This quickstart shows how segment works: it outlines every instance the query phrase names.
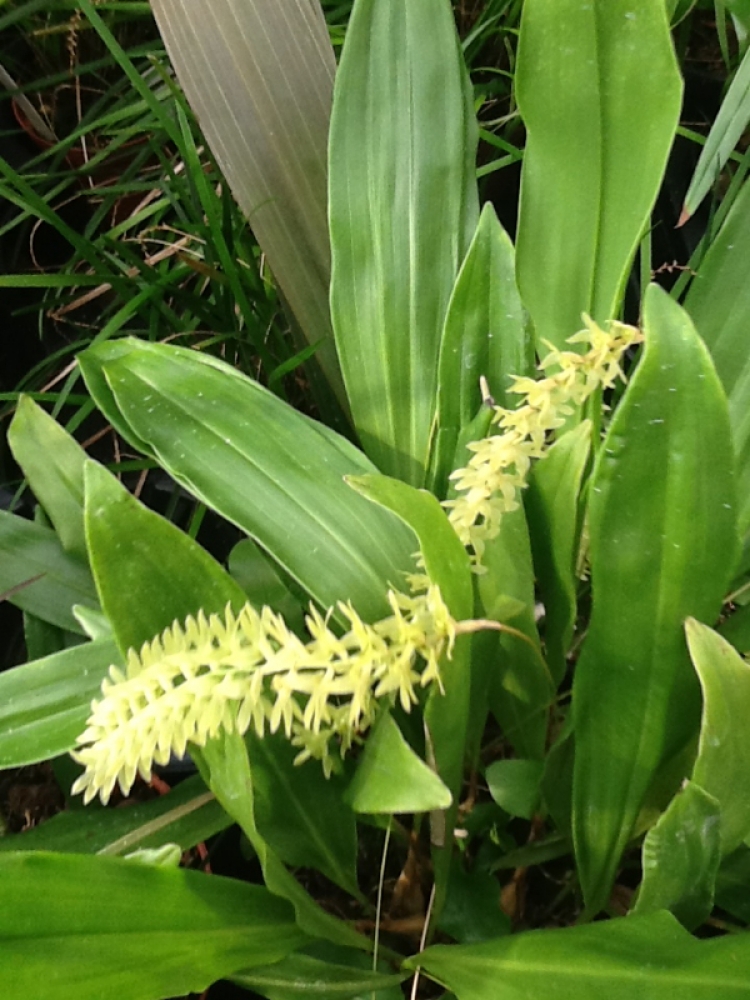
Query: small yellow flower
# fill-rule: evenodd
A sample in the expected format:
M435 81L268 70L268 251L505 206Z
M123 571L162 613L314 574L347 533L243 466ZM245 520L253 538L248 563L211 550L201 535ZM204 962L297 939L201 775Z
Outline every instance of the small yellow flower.
M222 730L244 734L251 725L258 736L281 730L299 750L297 763L313 757L321 760L327 775L337 765L332 745L343 755L373 722L380 707L378 699L398 700L407 712L416 701L415 687L439 682L439 660L452 652L456 628L437 588L424 578L423 593L388 593L393 615L371 625L363 622L349 603L338 605L350 629L339 637L329 627L330 612L324 617L313 607L306 621L310 639L305 642L289 630L281 617L265 607L259 613L248 603L236 616L228 607L223 617L200 613L183 624L176 623L137 652L130 650L125 673L113 666L102 686L102 697L92 702L91 715L72 755L85 769L72 788L74 793L83 792L86 803L97 795L106 803L117 783L126 795L138 774L148 781L154 763L165 764L172 754L183 756L189 743L202 747Z
M540 371L556 370L540 380L516 376L510 391L526 397L520 406L512 410L496 407L492 422L498 430L493 434L468 446L473 455L467 466L456 470L450 476L458 497L444 502L454 528L465 546L471 550L474 572L483 572L481 564L487 541L497 536L503 515L519 507L519 493L525 486L532 461L545 457L550 433L561 427L569 416L597 389L612 386L617 378L624 379L621 366L622 358L627 348L643 340L641 333L634 328L614 321L606 332L588 317L584 317L586 329L569 338L569 343L589 343L589 350L582 354L550 348L549 353L539 364Z

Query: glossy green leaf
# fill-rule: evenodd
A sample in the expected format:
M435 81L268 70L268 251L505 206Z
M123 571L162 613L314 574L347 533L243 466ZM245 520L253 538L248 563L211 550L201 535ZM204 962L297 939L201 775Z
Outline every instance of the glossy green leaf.
M230 602L237 611L245 602L244 592L201 546L172 524L140 503L102 466L89 461L85 470L85 524L91 564L102 604L121 650L136 649L176 620L182 621L202 609L207 613L222 612Z
M8 1000L100 1000L105 995L118 995L133 1000L145 1000L201 991L214 981L246 967L277 961L309 940L295 925L291 908L259 886L181 869L168 869L111 858L33 852L0 854L0 878L4 899L14 903L0 908L0 946L3 956L3 991Z
M97 505L101 506L100 521L93 536L87 523L92 563L101 592L112 597L102 601L121 643L137 647L167 626L174 617L182 621L195 608L218 612L237 597L244 604L244 594L227 573L187 536L176 540L177 529L164 519L140 506L106 471L94 466L87 469L87 516L93 517ZM270 892L291 899L301 925L317 936L331 936L345 944L362 947L360 935L320 910L259 835L255 821L250 767L244 742L237 734L222 734L201 749L191 747L191 753L203 777L226 812L241 825L259 857ZM111 523L109 533L96 536L96 531L115 509L120 514L116 524ZM118 591L117 582L126 575L129 584ZM143 594L153 595L153 599L143 600ZM160 590L165 592L161 599L155 598ZM166 551L174 546L171 557Z
M169 843L177 843L185 851L231 825L232 821L197 775L182 782L167 794L151 801L131 803L127 808L116 809L90 804L84 809L66 810L24 833L0 839L0 850L49 851L111 855L125 855L139 848L155 849Z
M521 756L538 757L543 756L547 732L547 711L554 694L551 675L541 652L535 617L535 580L528 529L523 507L504 515L498 535L487 544L483 559L486 570L476 581L480 617L503 621L503 610L509 597L522 607L507 624L522 634L505 633L495 634L495 643L485 642L483 651L488 660L473 668L473 677L489 669L488 705L516 750Z
M567 668L566 658L573 635L577 609L577 559L581 526L580 505L581 483L591 450L591 423L586 420L554 442L542 462L538 462L533 468L525 498L525 505L539 590L544 608L544 642L547 661L556 686L562 681Z
M416 538L423 558L426 572L432 581L440 587L442 595L456 621L471 617L473 602L469 558L445 512L433 495L425 490L418 490L398 480L378 475L349 475L346 482L358 493L391 512L408 527ZM402 583L396 580L391 583L399 589Z
M610 0L583 4L580 0L524 0L516 75L516 96L527 132L517 239L517 270L521 297L533 320L538 345L546 339L558 347L581 327L582 311L601 322L615 317L631 263L657 195L679 117L681 102L681 79L673 50L664 3L647 0Z
M64 629L81 634L82 630L71 611L74 604L97 605L97 597L91 575L81 559L65 551L55 533L49 529L17 515L0 509L0 593L38 577L34 582L20 588L8 597L9 601L31 615Z
M750 0L723 0L723 5L742 26L746 32L750 30Z
M713 907L715 882L721 858L720 837L721 820L719 802L693 782L686 782L655 826L647 833L643 847L643 878L633 913L646 914L669 909L689 931L705 923Z
M347 791L347 800L355 812L372 814L417 813L446 809L451 805L452 797L450 791L430 767L420 759L407 743L389 712L384 712L369 735L354 777Z
M418 967L455 993L457 1000L513 1000L545 998L552 992L556 1000L654 1000L716 1000L745 1000L750 994L750 937L733 935L698 942L667 912L615 920L570 928L528 932L480 944L456 946L434 946L407 961L407 967Z
M680 218L680 224L687 222L716 182L750 121L750 50L744 56L722 100L721 106L713 122L691 179Z
M477 225L478 210L475 175L477 131L471 95L449 0L392 0L387 4L358 0L351 15L335 85L329 152L329 209L332 258L331 305L334 332L354 421L363 448L381 471L418 486L424 482L436 402L438 357L445 314L457 274Z
M441 667L442 691L435 686L429 694L424 714L427 745L427 760L452 795L452 804L445 813L433 812L431 819L431 836L435 885L434 914L439 916L447 889L452 842L451 832L455 824L467 748L471 687L471 636L457 636L451 658L444 657ZM438 586L452 616L458 622L470 618L473 610L473 593L468 555L441 506L432 494L384 476L347 477L350 485L373 501L392 511L409 526L416 535L427 575Z
M296 953L271 966L256 969L232 977L233 981L245 987L259 991L270 1000L361 1000L390 1000L392 996L398 1000L404 996L397 986L407 977L404 973L389 975L322 960L310 955Z
M750 184L744 183L718 234L712 242L690 287L685 306L710 352L728 398L734 445L737 458L740 533L745 536L750 528L750 354L747 349L747 331L746 318L750 309L750 284L747 280L747 262L750 251Z
M251 603L258 608L266 605L283 616L288 625L294 629L304 628L304 614L299 602L290 591L269 559L252 539L244 538L232 548L227 561L227 567L231 576L239 583Z
M387 613L386 584L412 568L413 537L392 515L356 497L343 481L343 476L374 471L372 464L352 445L332 431L297 412L257 384L218 361L183 349L128 340L87 350L79 359L93 396L113 424L112 411L120 411L119 428L126 437L155 456L170 474L200 499L250 535L326 609L340 600L351 600L363 618L374 620Z
M732 452L726 400L708 354L685 312L661 289L650 285L645 296L645 353L613 417L594 472L590 494L589 523L593 607L591 622L576 669L573 692L576 751L574 779L574 830L578 867L589 913L603 907L647 790L660 766L681 749L699 727L699 689L687 653L682 624L689 614L708 622L716 619L731 575L737 547Z
M439 929L461 944L494 939L511 931L511 921L501 908L501 887L497 877L477 864L470 870L466 870L463 859L454 856L446 902L438 924Z
M294 867L314 867L353 896L359 893L356 876L357 846L355 815L342 799L346 786L344 780L335 774L326 779L319 761L313 759L298 767L293 762L298 752L281 733L258 739L251 730L245 737L252 769L255 818L261 836L282 861Z
M438 372L438 421L436 429L436 453L432 462L437 495L444 495L446 477L450 471L460 433L473 419L481 404L480 376L487 378L490 392L497 404L511 409L518 399L508 392L513 375L527 375L533 350L515 280L515 255L512 243L499 222L492 206L488 201L483 208L476 232L461 267L449 303L441 342Z
M40 407L28 397L22 395L19 399L14 417L8 430L8 443L15 458L22 469L32 491L49 518L64 549L85 560L87 555L83 525L83 466L87 457L85 452L67 432Z
M496 761L489 765L485 772L485 778L491 796L498 805L512 816L531 819L539 807L540 787L544 765L541 760L527 760L516 758Z
M690 618L686 623L686 634L691 657L701 685L703 696L703 715L698 753L692 779L717 800L721 808L721 847L724 854L732 852L750 835L750 735L747 730L747 720L750 713L750 665L743 660L729 643L709 628Z
M70 750L85 727L92 698L96 696L111 664L121 664L121 656L114 642L106 639L83 644L13 668L0 674L0 768L16 767L48 759Z
M299 0L270 5L262 0L213 0L209 9L198 9L190 0L154 0L152 9L181 86L197 116L213 154L236 199L247 218L284 297L309 343L319 344L317 356L329 382L343 406L346 402L331 331L328 298L330 255L327 220L326 157L335 60L319 3Z
M298 925L308 934L345 947L367 950L371 947L369 940L342 921L320 908L302 886L285 867L277 855L268 845L259 832L255 816L253 771L245 742L236 732L229 734L225 732L200 749L193 748L192 755L204 780L224 809L240 826L255 851L262 869L265 883L270 892L289 901L294 908Z
M444 511L433 495L387 476L370 476L347 477L348 483L361 494L396 514L416 534L427 575L438 586L454 620L461 621L471 618L473 607L471 574L468 556ZM469 636L458 636L452 656L441 664L442 692L436 689L429 696L425 718L433 743L438 773L456 797L462 778L469 692Z

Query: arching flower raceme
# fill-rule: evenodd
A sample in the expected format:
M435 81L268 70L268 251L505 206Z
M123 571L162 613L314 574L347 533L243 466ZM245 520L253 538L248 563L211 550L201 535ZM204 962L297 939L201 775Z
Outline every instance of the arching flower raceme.
M388 592L392 615L373 624L364 623L349 603L338 605L350 628L339 637L329 628L329 618L313 608L305 621L310 638L305 642L289 630L282 617L265 607L258 613L249 603L236 615L228 608L223 616L199 614L174 625L136 652L130 651L125 672L112 666L72 757L86 768L73 787L73 793L83 792L86 803L96 796L107 802L116 783L126 795L138 774L148 781L154 763L165 764L172 754L183 756L189 743L202 746L222 730L244 733L252 726L258 736L281 729L299 751L297 763L312 757L320 759L328 775L336 764L335 749L342 756L372 723L383 703L399 702L407 712L417 700L417 688L440 683L439 660L452 652L456 628L437 587L428 583L421 593Z
M583 317L587 328L569 339L569 343L589 343L589 350L582 354L550 348L550 352L539 365L541 371L557 369L540 380L517 376L510 391L525 396L524 401L514 410L497 407L491 422L497 429L493 434L468 446L474 454L466 467L454 471L450 477L459 496L444 502L452 524L465 546L471 550L475 572L482 572L481 561L486 542L497 536L502 515L519 507L519 494L526 484L532 461L544 457L550 433L562 426L567 418L597 389L611 387L618 378L624 379L621 364L625 350L643 339L642 334L634 328L614 321L606 332L589 318Z

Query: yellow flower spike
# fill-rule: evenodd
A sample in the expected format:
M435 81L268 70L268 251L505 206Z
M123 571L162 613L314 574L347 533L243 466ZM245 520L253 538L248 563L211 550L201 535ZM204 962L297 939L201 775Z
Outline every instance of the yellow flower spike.
M97 795L106 803L116 783L126 795L138 774L149 780L153 763L165 763L172 753L182 756L188 744L202 746L222 730L244 733L252 726L259 738L280 728L299 750L298 763L311 757L320 759L327 774L337 765L332 743L343 755L373 723L380 707L378 698L398 699L407 711L416 700L415 686L439 682L438 664L443 654L452 651L456 628L437 588L427 580L422 593L387 595L394 614L373 625L363 622L349 603L340 605L350 629L339 638L328 627L329 616L312 609L307 619L310 637L307 643L290 631L281 617L265 607L259 613L248 604L236 615L228 607L224 616L199 614L183 623L175 623L136 652L128 652L126 672L112 666L72 756L86 768L72 788L88 802Z
M484 572L481 563L486 543L497 535L502 517L519 506L519 493L525 486L532 461L545 457L550 433L562 426L569 415L598 389L611 387L618 378L624 380L621 364L623 355L629 347L642 341L642 334L637 329L614 321L606 331L584 315L585 329L571 337L568 343L589 343L589 350L583 354L558 350L549 344L549 353L539 364L540 371L557 370L538 380L516 376L509 391L526 397L514 411L496 407L492 422L497 429L492 435L468 446L473 455L467 466L453 472L450 477L458 496L443 503L452 524L464 545L471 551L473 570L478 573Z

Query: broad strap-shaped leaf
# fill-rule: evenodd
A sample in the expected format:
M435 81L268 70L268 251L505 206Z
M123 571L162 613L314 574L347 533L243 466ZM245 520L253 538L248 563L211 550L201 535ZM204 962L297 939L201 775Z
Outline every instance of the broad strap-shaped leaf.
M434 687L429 694L424 714L428 761L451 794L453 803L443 812L433 811L431 833L435 887L434 914L439 915L444 901L449 873L453 831L457 813L467 747L471 684L471 636L458 635L451 658L445 657L441 665L442 691ZM469 558L445 512L432 494L385 476L349 477L348 482L365 496L395 513L416 535L426 571L431 581L439 586L444 600L455 621L470 619L473 609L473 596Z
M102 466L89 461L85 471L85 525L91 563L101 602L122 653L138 648L173 623L204 610L206 614L222 612L230 602L236 611L245 603L244 591L201 546L178 528L140 503Z
M121 665L121 655L113 640L100 639L15 667L0 674L0 768L16 767L52 758L71 749L83 729L90 710L91 699L97 695L111 664Z
M706 941L695 940L669 913L662 912L651 915L606 921L585 926L523 933L484 943L472 945L431 947L405 963L410 968L418 967L452 991L458 1000L513 1000L548 997L552 989L555 1000L602 1000L666 1000L673 997L688 1000L745 1000L750 994L750 936L731 935Z
M347 791L347 800L355 812L377 814L419 813L446 809L451 805L452 797L448 788L408 744L389 712L384 712L368 737L354 777Z
M493 762L486 768L485 775L489 791L494 801L512 816L522 817L530 820L538 808L540 800L540 790L544 765L541 760L527 760L519 758L509 758Z
M686 631L689 650L703 692L703 715L697 759L693 771L693 781L717 800L721 808L721 846L723 855L732 852L750 835L750 738L746 723L750 709L750 665L742 659L729 643L711 629L692 619L687 619Z
M92 803L84 809L68 809L19 835L0 838L0 851L49 851L124 856L138 849L155 849L174 842L184 851L223 830L233 822L198 776L194 775L183 781L166 795L150 801L132 803L126 808L112 809Z
M76 603L96 607L97 597L92 578L84 560L64 550L54 531L20 516L0 509L0 593L16 588L8 597L9 601L29 614L66 630L81 634L82 630L71 610Z
M329 204L332 262L331 305L334 332L353 418L363 449L382 472L419 486L424 482L436 401L438 357L445 314L458 271L476 227L478 212L474 166L477 130L466 72L448 0L357 0L350 20L335 85L329 153Z
M356 822L353 812L343 801L347 781L338 775L325 776L318 760L312 760L299 767L293 763L297 752L282 733L266 734L261 740L250 730L245 737L252 769L255 817L260 835L283 862L293 867L311 867L321 872L355 898L359 893L356 874L357 852Z
M526 0L523 7L516 77L516 95L528 136L524 157L517 243L517 271L522 300L530 313L539 345L546 339L558 347L580 328L582 311L601 323L617 315L621 293L637 246L658 193L681 107L681 80L673 50L664 3L651 0Z
M21 467L32 491L49 518L65 551L85 559L87 554L83 525L83 467L87 457L80 445L52 418L27 396L21 396L12 422L8 430L8 442L16 460Z
M403 994L397 985L407 977L407 973L384 974L363 966L355 967L321 959L305 953L296 953L271 966L253 969L232 977L232 981L248 988L262 991L262 995L272 1000L350 1000L372 996L376 1000L401 1000Z
M326 160L335 60L318 0L288 0L279 4L260 0L154 0L153 12L181 86L197 116L213 154L264 253L282 293L309 344L318 344L317 359L340 403L347 407L331 332L328 300L330 256L326 210Z
M543 756L547 732L547 710L554 696L552 677L542 654L535 618L535 583L528 527L523 506L503 515L498 535L487 543L482 562L487 571L476 579L475 589L480 617L505 622L522 635L510 633L493 634L494 642L487 639L476 652L483 658L472 672L472 682L484 674L488 675L487 703L519 756L539 758ZM509 598L518 603L519 610L506 621L503 610Z
M720 835L721 818L719 803L699 785L688 781L675 797L670 805L646 836L643 847L643 878L633 913L646 914L662 910L670 910L689 931L705 923L713 907L715 882L721 858Z
M91 559L106 611L121 645L137 647L160 632L175 618L181 620L201 607L207 612L221 611L227 603L244 603L244 593L226 572L195 542L187 536L177 540L178 529L158 515L141 507L105 470L93 465L87 469L87 520L97 517L97 525L86 523ZM244 740L234 731L230 736L224 732L201 749L191 746L191 753L204 780L226 812L243 827L261 861L269 891L292 901L300 921L314 935L331 937L347 945L368 943L347 926L321 911L275 854L270 851L258 831L255 821L251 772ZM110 520L108 532L100 531L107 517L117 513L117 524ZM116 586L125 577L128 585Z
M746 52L722 100L721 106L712 125L696 166L687 192L679 222L683 224L692 216L723 170L729 157L733 151L750 121L750 54Z
M747 280L747 262L750 251L750 184L744 183L718 234L711 244L692 282L684 305L710 352L729 401L729 410L737 462L740 530L744 538L750 528L750 354L747 347L748 340L746 319L750 308L750 284Z
M3 956L3 994L10 1000L33 996L39 1000L98 1000L114 990L130 1000L145 1000L202 991L214 981L246 968L276 961L310 941L295 925L292 908L260 886L182 869L166 869L119 859L43 852L0 854L0 881L5 899L14 903L0 908L0 946ZM157 946L159 962L152 961Z
M343 481L344 475L374 472L374 467L353 445L327 428L297 412L256 383L218 361L183 349L128 340L89 349L79 359L95 402L130 441L156 457L168 472L202 501L252 536L325 609L340 600L350 600L365 619L374 620L388 613L386 586L412 567L413 537L394 517L353 494Z
M512 376L526 376L533 361L533 341L526 328L525 316L515 282L515 257L513 245L499 222L491 203L483 207L476 232L461 267L449 303L440 347L437 406L438 414L432 465L434 490L440 497L446 493L445 480L450 471L461 431L473 420L483 401L480 390L480 376L486 377L493 400L502 407L513 408L519 399L508 392Z
M255 816L254 777L245 742L236 732L229 734L225 732L202 748L193 750L192 755L204 780L228 814L237 822L248 839L259 860L266 885L273 894L289 901L294 908L298 925L308 934L342 946L363 950L370 950L369 940L342 921L320 908L265 841L259 831Z
M661 289L650 285L645 296L645 353L613 418L593 474L589 507L590 552L593 605L591 621L574 677L573 700L575 747L573 819L577 861L588 912L593 913L605 906L622 852L629 839L643 799L658 768L687 744L699 724L699 689L685 646L682 622L690 615L709 622L717 617L732 570L736 551L733 461L726 400L709 355L684 311Z
M524 500L538 585L544 607L544 639L546 658L555 683L561 683L566 670L566 657L572 640L577 610L577 563L581 526L581 485L591 448L591 423L584 421L552 444L543 460L533 467L529 485Z

